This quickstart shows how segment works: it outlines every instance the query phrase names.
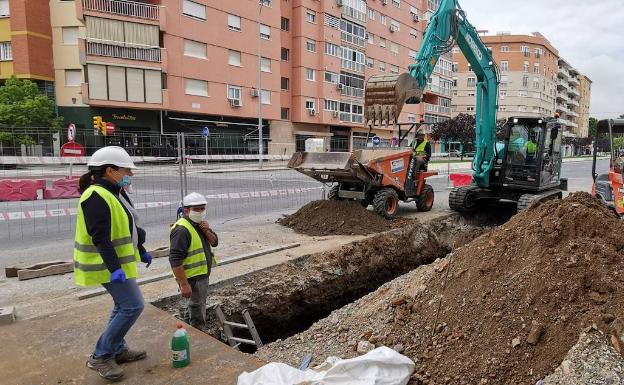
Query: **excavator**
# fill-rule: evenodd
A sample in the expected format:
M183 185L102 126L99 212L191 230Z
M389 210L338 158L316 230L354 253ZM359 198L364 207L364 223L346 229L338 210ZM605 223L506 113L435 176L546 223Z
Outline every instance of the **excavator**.
M399 124L398 119L404 105L420 103L429 78L440 56L448 52L457 45L471 65L477 79L476 90L476 150L472 165L472 185L455 188L450 192L449 205L453 211L469 213L502 201L516 202L518 211L528 207L532 202L560 198L567 187L567 180L560 177L561 171L561 140L563 129L556 116L552 118L540 117L512 117L507 120L497 138L496 116L498 100L499 74L498 69L490 51L481 40L477 31L468 21L457 0L442 0L438 9L431 17L415 63L409 66L409 72L398 75L378 75L370 77L366 85L364 114L367 122L370 126Z
M600 174L596 173L597 153L597 149L593 150L592 175L594 182L592 188L592 195L600 199L603 204L624 219L624 151L621 149L616 149L614 142L615 137L624 135L624 119L605 119L598 122L597 128L594 140L594 146L598 143L603 136L607 136L610 156L610 165L609 172Z

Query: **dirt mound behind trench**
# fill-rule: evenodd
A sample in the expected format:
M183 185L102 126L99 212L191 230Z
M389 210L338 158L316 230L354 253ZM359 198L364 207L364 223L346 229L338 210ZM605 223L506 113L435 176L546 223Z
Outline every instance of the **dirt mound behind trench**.
M532 385L555 369L586 327L596 323L609 337L616 329L621 332L624 319L624 224L586 193L576 193L561 201L554 201L532 207L513 217L508 223L456 250L452 257L411 272L383 286L375 292L335 312L303 333L264 347L256 353L259 358L270 361L282 361L296 365L306 353L314 353L314 363L322 362L327 355L354 357L357 343L363 340L380 345L395 346L418 363L412 384L521 384Z
M298 233L314 236L335 235L365 235L385 231L412 221L404 219L389 221L361 206L361 204L353 201L321 200L308 203L292 215L279 219L278 223L291 228Z

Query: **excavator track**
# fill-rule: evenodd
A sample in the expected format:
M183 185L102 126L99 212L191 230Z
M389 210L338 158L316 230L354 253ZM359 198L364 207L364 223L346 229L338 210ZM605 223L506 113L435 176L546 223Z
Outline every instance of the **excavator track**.
M476 208L476 201L470 196L480 188L477 186L461 186L450 191L449 200L449 207L454 211L462 213L468 213L474 211Z
M551 190L544 192L540 194L524 194L519 197L517 204L517 211L519 212L527 208L536 201L543 202L553 199L561 199L563 194L561 190L555 189L556 190Z

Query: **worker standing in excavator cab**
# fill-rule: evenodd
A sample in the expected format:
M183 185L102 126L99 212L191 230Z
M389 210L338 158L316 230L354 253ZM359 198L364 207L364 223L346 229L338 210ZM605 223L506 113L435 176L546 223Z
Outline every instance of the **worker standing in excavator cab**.
M421 171L427 171L427 166L432 154L430 144L422 131L416 133L416 137L411 146L413 150L408 172L408 176L406 180L405 189L406 195L411 196L415 194L415 185L414 181L415 173Z

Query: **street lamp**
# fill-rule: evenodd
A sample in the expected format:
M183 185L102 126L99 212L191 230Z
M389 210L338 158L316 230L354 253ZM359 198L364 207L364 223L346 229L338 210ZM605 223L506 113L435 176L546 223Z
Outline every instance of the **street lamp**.
M258 141L259 153L259 168L262 168L263 164L263 158L262 160L263 150L263 136L262 113L262 73L261 66L262 68L261 47L261 22L260 24L261 16L261 12L265 4L266 0L259 0L258 27L258 43L257 47L258 63L258 127L258 133L259 137Z

